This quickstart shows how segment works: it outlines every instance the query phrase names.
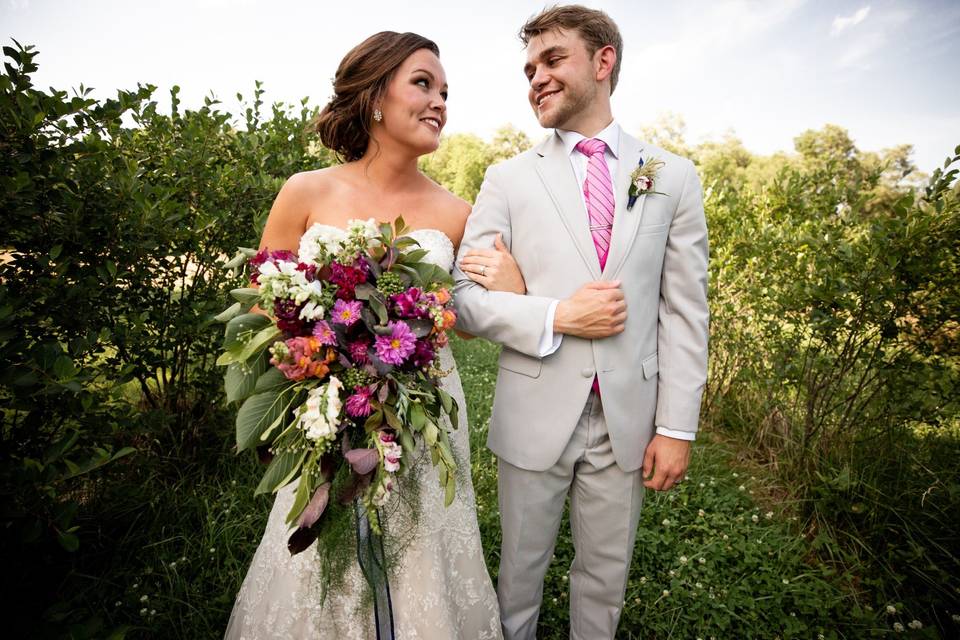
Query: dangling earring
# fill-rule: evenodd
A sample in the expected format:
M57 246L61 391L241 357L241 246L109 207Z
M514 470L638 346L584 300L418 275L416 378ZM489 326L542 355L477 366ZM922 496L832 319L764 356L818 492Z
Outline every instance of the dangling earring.
M373 119L377 122L381 122L383 118L382 112L378 109L375 109L373 113Z

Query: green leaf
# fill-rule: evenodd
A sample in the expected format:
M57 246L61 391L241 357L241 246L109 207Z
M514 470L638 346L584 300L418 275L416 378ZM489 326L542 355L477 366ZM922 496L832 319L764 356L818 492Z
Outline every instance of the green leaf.
M447 482L445 488L445 499L444 506L449 507L452 503L455 497L455 491L456 485L454 476L452 474L447 478Z
M287 451L274 458L257 487L254 494L273 493L290 482L299 470L308 452Z
M227 366L224 381L226 395L228 403L244 399L253 393L259 379L267 368L269 353L265 351L249 363L245 362L235 362Z
M56 260L61 253L63 249L63 244L58 244L50 249L49 256L50 260Z
M406 430L400 431L400 442L403 449L405 453L409 454L413 454L415 452L416 448L415 442L410 432Z
M240 302L236 302L225 310L213 318L215 322L225 323L239 315L243 308L243 306Z
M253 333L262 329L272 324L271 319L263 314L251 313L247 313L233 318L229 320L225 329L223 348L228 350L235 346L244 344L246 339L253 335Z
M440 400L442 408L445 413L450 414L451 412L454 401L450 394L438 387L437 390L437 394Z
M371 414L366 420L364 424L364 431L369 432L379 428L383 421L383 411L379 410Z
M60 532L58 535L58 541L63 549L71 553L76 551L79 547L79 540L77 536L71 533Z
M370 307L376 314L380 325L386 325L388 321L388 317L387 310L385 305L378 295L370 295L369 302Z
M390 427L396 430L402 430L403 426L395 412L391 408L387 407L383 407L383 411L387 422Z
M286 524L292 524L299 516L307 506L311 497L311 488L312 482L308 481L309 474L305 473L301 475L293 504L285 519ZM309 465L313 463L313 458L307 463Z
M256 304L259 300L259 290L255 288L238 288L231 290L230 294L233 298L238 301L245 304Z
M415 432L419 432L423 428L427 421L426 415L423 406L418 402L414 402L410 404L410 408L408 414L411 429Z
M56 359L53 365L53 373L57 378L61 379L73 377L76 373L76 368L72 360L68 356L62 355Z
M425 440L429 446L433 447L437 443L437 439L439 434L439 430L434 422L427 422L423 429L423 433Z
M238 452L260 444L260 436L282 413L284 406L281 392L272 390L255 394L246 399L238 411L236 421L236 433Z
M259 393L285 384L291 382L280 370L275 367L269 367L256 381L254 392Z

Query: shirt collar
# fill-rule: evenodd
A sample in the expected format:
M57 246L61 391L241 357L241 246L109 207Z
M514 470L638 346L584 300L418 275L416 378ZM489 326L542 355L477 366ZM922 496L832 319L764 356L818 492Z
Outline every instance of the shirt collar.
M608 126L593 137L601 140L607 145L607 149L612 153L615 158L618 158L619 154L620 126L614 119ZM566 152L568 156L574 152L577 144L586 137L578 132L556 129L557 133L560 137Z

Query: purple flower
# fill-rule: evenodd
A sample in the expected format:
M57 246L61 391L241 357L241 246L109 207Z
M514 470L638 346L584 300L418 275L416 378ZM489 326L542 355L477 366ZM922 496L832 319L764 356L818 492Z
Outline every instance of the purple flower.
M339 298L334 304L331 321L340 324L347 326L353 325L360 317L362 306L361 301L347 301Z
M299 335L303 333L304 329L304 323L299 317L302 307L294 301L290 299L277 299L274 303L274 314L277 320L277 326L281 330L294 335Z
M420 303L421 297L421 289L413 287L400 294L395 294L390 297L395 306L397 314L402 317L414 318L417 317L425 317L426 313L421 307Z
M424 367L430 365L433 361L435 353L429 340L425 339L419 339L416 344L415 350L411 360L418 367Z
M391 329L391 334L387 336L380 336L376 338L375 348L380 359L387 364L398 365L402 364L407 357L415 351L416 337L407 324L399 321L390 321L387 326Z
M373 394L373 387L365 386L359 386L354 388L354 393L347 398L345 405L346 413L352 417L364 417L369 416L372 412L372 406L370 400Z
M354 363L362 365L369 362L368 351L371 343L368 340L360 339L348 344L348 350L350 358Z
M336 336L335 334L327 322L323 320L318 320L314 326L312 333L323 345L334 346L336 345Z

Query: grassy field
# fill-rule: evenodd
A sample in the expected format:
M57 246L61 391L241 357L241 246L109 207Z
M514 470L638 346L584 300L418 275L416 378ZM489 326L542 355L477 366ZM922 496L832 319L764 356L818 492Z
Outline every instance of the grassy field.
M892 625L912 622L857 600L851 580L814 560L813 547L825 542L807 538L799 529L791 506L760 472L734 466L736 452L704 435L695 446L688 478L672 493L647 494L618 638L814 638L867 637L892 631ZM265 525L271 499L251 496L262 469L248 456L232 457L229 425L209 440L211 448L186 465L178 456L158 460L113 510L116 520L103 526L125 526L126 532L112 548L88 550L89 574L71 576L71 593L47 613L50 620L65 619L82 607L92 614L76 630L75 637L220 638L235 595ZM467 394L473 456L472 466L482 538L491 575L496 578L499 548L495 460L484 445L495 383L497 347L485 341L456 341L453 345ZM568 617L568 568L574 556L569 526L565 520L547 578L538 638L566 638Z

